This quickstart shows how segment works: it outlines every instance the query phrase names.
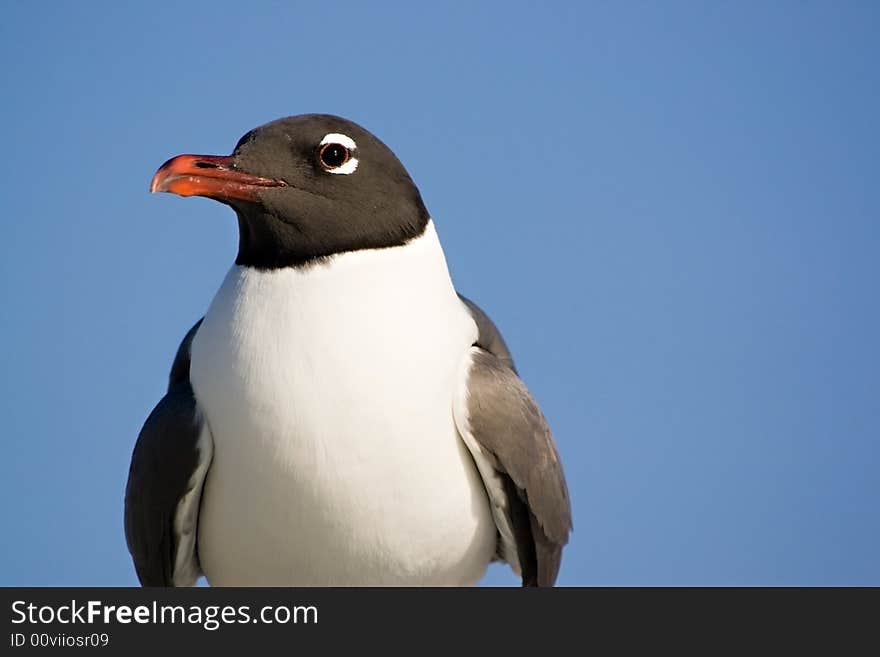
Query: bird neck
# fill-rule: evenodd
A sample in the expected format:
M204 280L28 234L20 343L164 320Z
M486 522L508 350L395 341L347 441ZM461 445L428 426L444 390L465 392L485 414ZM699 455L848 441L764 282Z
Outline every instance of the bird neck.
M239 234L239 249L235 264L265 270L289 268L308 268L328 261L331 257L346 253L403 246L423 236L430 221L426 212L409 223L386 218L360 218L334 224L320 217L303 217L296 221L287 221L260 207L250 206L245 208L234 207L238 218Z

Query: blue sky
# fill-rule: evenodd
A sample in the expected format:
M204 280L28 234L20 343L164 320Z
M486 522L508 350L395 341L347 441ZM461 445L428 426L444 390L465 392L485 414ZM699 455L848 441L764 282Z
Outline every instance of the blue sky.
M169 157L182 152L227 153L246 130L283 115L329 111L356 120L389 144L408 167L435 219L457 287L485 307L501 327L555 432L571 490L576 525L559 580L564 585L880 585L880 265L878 4L867 2L480 3L176 3L54 3L7 3L0 29L5 157L0 160L4 236L0 243L0 411L3 457L0 461L0 585L135 585L122 531L122 499L131 449L144 419L160 396L178 340L205 309L236 253L236 230L231 211L211 201L146 193L153 171ZM493 566L487 584L515 585L513 574Z

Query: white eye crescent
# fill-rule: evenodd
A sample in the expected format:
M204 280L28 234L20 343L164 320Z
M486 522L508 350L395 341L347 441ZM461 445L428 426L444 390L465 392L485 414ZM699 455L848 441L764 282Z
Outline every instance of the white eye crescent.
M323 137L318 148L318 159L321 166L330 173L347 175L352 173L357 169L358 159L355 155L357 147L355 141L346 135L338 133L329 133Z

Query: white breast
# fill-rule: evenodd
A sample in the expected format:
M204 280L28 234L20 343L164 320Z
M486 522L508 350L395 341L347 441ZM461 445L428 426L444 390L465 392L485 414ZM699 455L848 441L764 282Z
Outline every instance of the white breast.
M457 585L474 583L482 574L495 549L496 532L481 481L454 424L452 405L459 367L477 332L473 321L455 294L432 223L423 236L403 247L351 253L303 271L292 269L264 271L235 266L230 270L193 342L191 376L196 396L214 438L214 455L204 492L199 525L199 556L208 580L215 585Z

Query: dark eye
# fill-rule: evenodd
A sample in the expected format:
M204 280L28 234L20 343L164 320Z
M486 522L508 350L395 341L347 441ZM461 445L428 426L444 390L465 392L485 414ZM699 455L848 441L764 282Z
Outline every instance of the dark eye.
M335 143L328 143L321 146L319 153L319 158L322 166L327 169L335 169L343 165L350 159L351 155L350 150L341 144Z

